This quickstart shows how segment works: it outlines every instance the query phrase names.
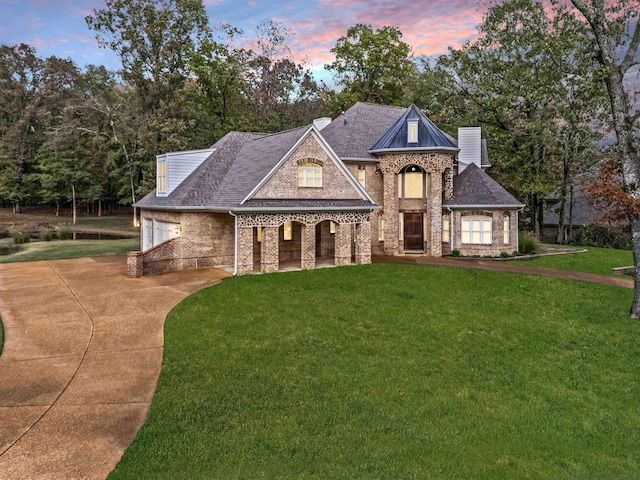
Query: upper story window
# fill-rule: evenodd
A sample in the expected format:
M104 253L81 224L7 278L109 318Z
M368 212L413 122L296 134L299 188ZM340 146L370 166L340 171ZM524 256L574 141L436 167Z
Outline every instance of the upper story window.
M366 188L366 168L363 164L358 166L357 175L357 179L360 184L363 188Z
M314 163L303 163L298 166L298 187L323 187L322 178L322 166Z
M418 119L407 119L407 143L418 143Z
M404 168L398 175L398 198L425 198L426 182L426 175L424 171L421 167L415 165L411 165Z
M166 193L166 160L158 160L157 165L157 180L156 189L158 193Z

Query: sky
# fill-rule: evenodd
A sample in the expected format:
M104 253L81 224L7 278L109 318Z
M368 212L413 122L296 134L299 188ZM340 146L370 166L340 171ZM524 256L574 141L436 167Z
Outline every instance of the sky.
M411 46L413 55L435 56L446 53L449 46L456 48L477 36L476 26L481 20L483 11L478 0L203 0L212 28L222 22L238 27L251 34L255 25L264 20L279 21L296 34L290 39L290 46L297 59L306 61L318 80L331 78L322 66L334 60L330 51L338 38L345 35L348 28L357 23L371 24L374 29L387 25L398 27L403 32L403 40ZM38 56L45 58L52 55L71 59L80 67L90 64L103 65L114 71L121 67L118 57L109 50L99 48L95 38L95 32L89 30L84 19L96 9L105 8L105 0L0 0L0 44L11 45L25 43L36 48Z

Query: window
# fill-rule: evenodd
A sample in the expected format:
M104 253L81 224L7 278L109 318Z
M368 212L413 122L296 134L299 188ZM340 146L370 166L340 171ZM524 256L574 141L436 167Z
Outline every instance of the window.
M181 230L180 224L176 223L172 223L149 219L143 219L143 249L147 249L177 237L180 236Z
M450 217L447 213L447 215L443 215L442 234L442 241L445 242L450 242Z
M379 217L378 224L378 241L384 241L384 219L381 214Z
M404 216L403 212L400 212L399 215L398 228L399 226L399 235L398 237L400 241L404 241Z
M426 176L424 171L421 167L414 165L410 165L403 169L398 176L398 198L424 198L425 194L424 195L425 180Z
M256 227L257 229L257 242L260 243L262 242L262 228L264 227Z
M479 244L490 245L492 242L492 221L491 217L485 216L464 216L462 220L461 242L464 244Z
M360 184L363 188L366 188L366 170L364 165L360 165L358 166L357 175L357 179Z
M335 234L336 230L336 226L335 222L331 221L330 222L330 234Z
M157 162L157 192L162 193L166 193L166 162L167 161L163 160Z
M298 187L322 187L322 166L316 164L310 163L305 163L298 166Z
M286 221L283 226L284 232L284 241L288 241L292 240L292 222L290 221Z
M143 250L147 250L153 246L153 220L151 219L143 218L143 227L142 231L143 239Z
M418 119L409 119L407 122L407 143L418 143Z
M510 219L509 215L504 215L503 220L503 243L505 244L509 244L510 242Z

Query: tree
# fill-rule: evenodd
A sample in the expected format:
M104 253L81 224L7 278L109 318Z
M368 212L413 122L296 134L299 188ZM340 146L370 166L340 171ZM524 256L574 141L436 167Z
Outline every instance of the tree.
M408 44L402 41L402 33L398 28L389 26L382 27L374 32L371 25L357 24L348 29L346 36L340 37L331 51L335 56L335 61L325 66L325 69L333 71L336 84L343 89L335 100L341 109L357 101L362 101L385 104L397 104L402 102L417 73L416 67L411 58L411 50Z
M636 204L640 201L640 158L638 154L638 137L633 127L640 117L640 113L633 113L631 103L623 82L625 76L640 64L640 25L640 11L636 0L621 0L611 3L606 8L604 0L570 0L586 21L595 42L595 61L599 66L608 93L612 126L615 131L624 188ZM630 216L635 271L634 280L634 296L630 313L631 318L640 318L640 216L636 212Z

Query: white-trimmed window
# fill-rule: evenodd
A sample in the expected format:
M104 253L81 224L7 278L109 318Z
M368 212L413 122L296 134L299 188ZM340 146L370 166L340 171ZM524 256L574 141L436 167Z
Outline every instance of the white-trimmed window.
M366 168L363 164L358 166L357 175L357 179L360 184L363 188L366 188Z
M425 198L426 175L423 169L416 165L409 165L402 170L398 175L398 198Z
M290 221L286 221L283 226L284 233L283 231L284 238L282 238L286 241L292 240L292 222Z
M178 223L167 222L151 219L144 218L143 223L142 236L143 250L146 250L167 241L180 236L181 232L181 225Z
M157 193L166 193L166 160L157 160Z
M510 216L508 215L504 215L503 218L503 243L505 244L509 244L510 242Z
M451 215L447 214L442 216L442 241L445 242L450 242L450 216Z
M464 244L474 244L491 245L492 241L492 218L488 216L463 216L462 219L461 242Z
M384 218L380 214L378 221L378 241L384 241Z
M417 143L418 141L418 120L416 119L417 120L410 119L407 123L407 143Z
M322 166L312 163L305 163L298 166L298 187L322 187L323 183Z

